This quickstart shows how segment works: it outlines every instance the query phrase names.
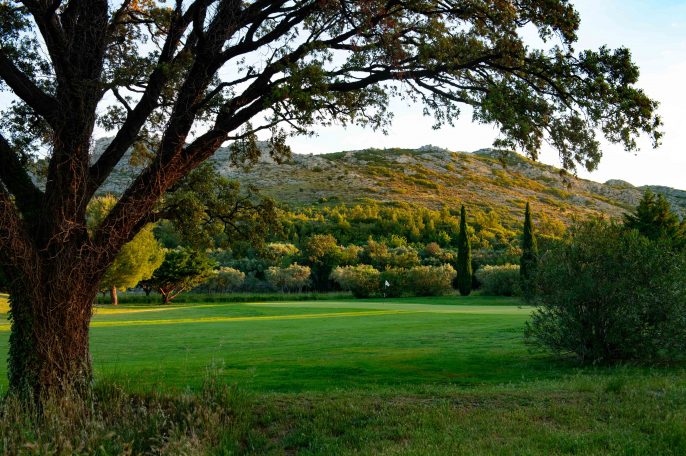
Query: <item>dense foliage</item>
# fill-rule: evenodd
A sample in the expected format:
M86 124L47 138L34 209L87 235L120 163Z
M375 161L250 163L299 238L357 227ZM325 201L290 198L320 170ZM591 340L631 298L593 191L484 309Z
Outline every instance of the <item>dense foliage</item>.
M682 358L686 352L686 256L673 250L668 242L648 239L635 230L628 230L623 226L599 220L581 223L566 241L542 255L537 275L537 308L527 326L527 337L530 342L560 354L571 354L584 363L607 363L632 360L652 360Z
M416 266L405 271L405 290L407 294L422 296L439 296L447 293L452 290L452 284L457 275L455 270L450 264L439 266Z
M274 288L283 292L287 291L300 292L310 285L311 271L311 267L300 265L295 263L285 267L279 267L273 266L268 268L265 273L266 281Z
M195 289L200 292L219 293L228 293L238 291L245 281L246 274L236 269L228 267L220 267L219 269L215 270L211 276L200 286Z
M254 189L243 190L238 182L222 176L209 164L205 163L197 168L168 191L163 200L157 218L172 222L170 228L176 240L195 249L202 249L210 247L229 247L240 241L256 245L261 243L276 229L277 215L275 204L271 199L258 195Z
M381 284L380 279L381 275L379 271L370 265L360 265L356 266L337 267L331 274L331 279L337 283L343 290L351 291L356 298L367 298L378 293L381 288Z
M387 269L381 273L381 280L384 287L383 291L385 295L390 297L411 296L438 296L446 294L452 291L452 283L456 276L456 272L454 268L448 264L440 266L416 266L408 269L400 268Z
M682 221L672 210L664 195L660 194L655 194L649 190L647 190L635 210L624 217L624 225L628 228L637 230L644 236L652 240L664 240L674 245L675 248L682 249L686 246L686 221Z
M479 284L482 295L493 296L514 296L521 293L520 270L520 265L506 264L504 265L487 265L477 270L475 274Z

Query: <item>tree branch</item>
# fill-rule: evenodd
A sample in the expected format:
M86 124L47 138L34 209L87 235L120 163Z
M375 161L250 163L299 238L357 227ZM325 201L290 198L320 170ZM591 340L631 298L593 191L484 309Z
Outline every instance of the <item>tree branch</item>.
M27 216L36 216L44 195L33 183L24 167L20 161L18 156L6 139L0 134L0 180L6 187L9 192L14 196L16 204L21 213Z
M89 171L89 195L93 194L107 178L114 168L134 142L140 131L150 115L158 105L158 100L169 78L169 74L165 70L165 66L174 60L174 54L187 27L192 22L194 15L187 12L183 16L178 8L176 18L169 31L155 69L150 75L144 92L135 108L129 110L126 120L113 139L96 163L92 165ZM205 1L196 1L193 6L208 3Z
M53 97L48 95L41 89L8 58L4 51L0 50L0 76L19 98L25 102L30 107L50 125L54 126L56 118L58 114L57 102Z

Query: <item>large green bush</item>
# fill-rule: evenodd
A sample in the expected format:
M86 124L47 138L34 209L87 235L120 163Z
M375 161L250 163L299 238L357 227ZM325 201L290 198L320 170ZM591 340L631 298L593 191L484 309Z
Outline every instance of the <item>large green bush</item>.
M359 265L353 266L337 267L331 274L331 279L338 284L342 289L351 291L356 298L367 298L379 292L380 288L380 272L370 265Z
M475 274L478 281L480 283L482 294L490 296L514 296L520 294L520 265L506 264L504 265L487 265L477 270Z
M542 255L536 278L538 307L527 326L526 336L530 342L562 354L572 354L585 363L606 363L628 360L657 360L683 357L686 350L686 261L683 254L675 252L667 242L653 241L641 235L635 230L627 230L621 226L598 220L584 223L575 228L568 240Z
M310 283L311 271L310 267L301 265L295 263L284 268L276 267L269 267L265 273L265 277L268 283L278 290L279 288L282 292L289 291L293 291L302 292L303 288L307 287Z
M451 265L446 264L439 266L417 266L407 269L397 268L384 270L381 274L381 283L384 289L385 295L389 297L410 296L439 296L449 293L452 289L452 283L457 273Z
M408 270L408 276L407 283L410 293L419 296L438 296L446 294L452 290L452 283L457 274L454 268L450 265L446 264L441 266L417 266Z
M237 291L243 284L246 277L245 273L233 268L227 267L223 267L215 272L204 284L199 287L200 291L206 291L212 293L224 293Z
M394 268L390 268L381 272L381 284L383 291L385 297L400 297L408 293L409 286L408 285L408 272L406 269Z

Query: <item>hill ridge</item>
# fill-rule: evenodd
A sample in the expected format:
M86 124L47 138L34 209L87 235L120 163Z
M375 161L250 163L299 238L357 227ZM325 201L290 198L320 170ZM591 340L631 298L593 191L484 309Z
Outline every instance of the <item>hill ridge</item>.
M320 154L294 154L288 162L276 165L265 150L258 164L250 170L230 166L228 147L220 148L209 161L221 174L257 188L265 194L293 207L321 205L373 203L378 204L412 204L434 209L446 207L453 210L465 202L474 210L489 213L494 211L501 216L505 224L518 223L525 203L530 201L536 212L566 225L574 219L597 215L619 216L636 206L646 188L664 194L680 217L686 216L686 191L658 185L636 187L627 182L615 179L602 183L576 177L553 166L533 161L519 154L486 148L471 152L457 152L429 145L416 149L396 148L368 149ZM121 193L136 169L125 158L102 188L102 192ZM94 153L95 158L103 150L109 139L97 140Z

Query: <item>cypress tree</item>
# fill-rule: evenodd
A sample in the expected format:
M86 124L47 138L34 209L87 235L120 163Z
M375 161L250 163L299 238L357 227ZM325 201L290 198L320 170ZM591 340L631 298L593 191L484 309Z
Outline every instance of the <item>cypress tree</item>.
M472 268L471 247L467 227L466 209L462 204L461 211L460 230L458 236L457 274L456 281L457 288L462 296L466 296L471 293L472 285Z
M523 296L528 300L532 298L534 289L533 279L537 265L538 259L538 251L536 239L534 234L529 202L526 203L525 215L522 239L522 253L520 261L520 277Z

